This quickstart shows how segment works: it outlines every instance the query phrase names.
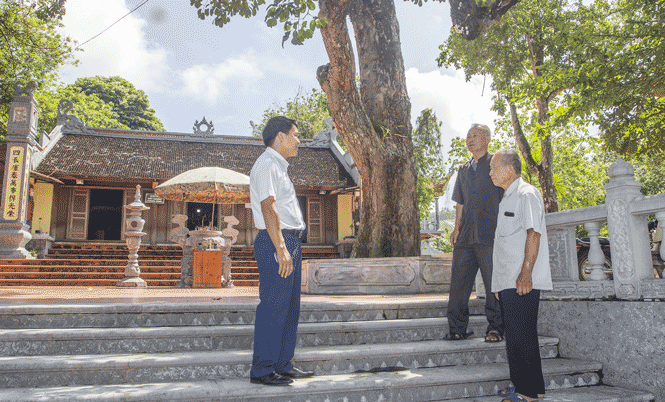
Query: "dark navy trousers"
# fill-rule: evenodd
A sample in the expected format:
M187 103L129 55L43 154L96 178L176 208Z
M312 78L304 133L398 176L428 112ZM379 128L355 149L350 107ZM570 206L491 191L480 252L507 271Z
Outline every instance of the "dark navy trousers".
M256 311L254 339L254 350L252 366L250 373L250 377L260 377L275 372L281 373L290 371L293 367L291 363L294 354L300 310L301 269L302 251L301 240L291 235L283 235L287 249L291 256L293 263L293 272L286 278L282 278L279 274L279 264L276 257L276 249L266 230L260 230L256 238L254 246L254 253L259 271L259 293L260 301Z
M545 388L541 362L539 344L537 332L537 323L539 306L540 290L533 290L525 295L521 296L516 293L516 289L504 289L499 293L502 313L504 318L506 348L511 380L517 393L536 399L538 394L545 394Z

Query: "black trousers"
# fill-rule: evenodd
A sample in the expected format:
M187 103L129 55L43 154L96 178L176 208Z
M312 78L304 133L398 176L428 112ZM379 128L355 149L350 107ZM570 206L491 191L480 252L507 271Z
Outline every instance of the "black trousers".
M533 290L525 295L521 296L516 293L516 289L507 289L500 292L501 307L504 319L506 347L511 380L517 393L533 398L537 398L538 394L545 394L545 388L537 332L537 322L539 306L540 290Z
M496 330L503 335L503 321L499 302L491 292L492 262L493 245L474 244L466 246L454 247L453 254L451 281L447 316L449 327L449 332L459 334L466 334L469 318L468 304L470 296L478 270L480 269L486 292L485 312L488 322L487 333L491 330Z

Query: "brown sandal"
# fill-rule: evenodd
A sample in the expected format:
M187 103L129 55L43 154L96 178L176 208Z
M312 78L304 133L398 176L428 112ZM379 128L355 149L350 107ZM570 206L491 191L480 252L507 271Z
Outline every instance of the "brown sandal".
M486 334L485 341L485 342L490 343L497 343L503 341L503 336L496 330L491 330Z

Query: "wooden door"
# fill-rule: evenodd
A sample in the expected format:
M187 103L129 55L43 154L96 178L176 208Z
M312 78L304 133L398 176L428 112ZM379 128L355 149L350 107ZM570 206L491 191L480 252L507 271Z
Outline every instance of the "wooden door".
M308 197L307 230L307 242L313 244L319 244L323 243L323 203L321 197L314 196L312 197Z
M72 199L70 205L69 221L67 235L67 239L78 240L86 240L87 238L89 211L89 189L74 189L72 193Z

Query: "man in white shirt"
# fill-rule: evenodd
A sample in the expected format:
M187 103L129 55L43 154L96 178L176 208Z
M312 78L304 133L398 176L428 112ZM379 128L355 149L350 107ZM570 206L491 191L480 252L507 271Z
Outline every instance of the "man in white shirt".
M517 151L504 149L496 153L490 164L490 175L494 184L505 190L499 208L494 242L492 283L491 290L500 301L503 318L507 354L511 380L514 386L498 392L509 402L535 401L538 397L544 397L545 391L537 332L537 324L540 290L552 290L544 207L542 196L536 188L521 179L521 160Z
M262 133L266 150L256 161L250 173L250 199L254 221L259 232L254 242L254 252L259 271L259 292L260 302L257 306L254 337L254 352L250 378L251 383L267 385L290 385L295 378L311 377L313 373L297 369L291 363L294 353L300 309L300 299L302 243L305 225L293 184L287 173L289 164L286 159L298 155L299 133L294 120L281 116L275 116L268 121Z

